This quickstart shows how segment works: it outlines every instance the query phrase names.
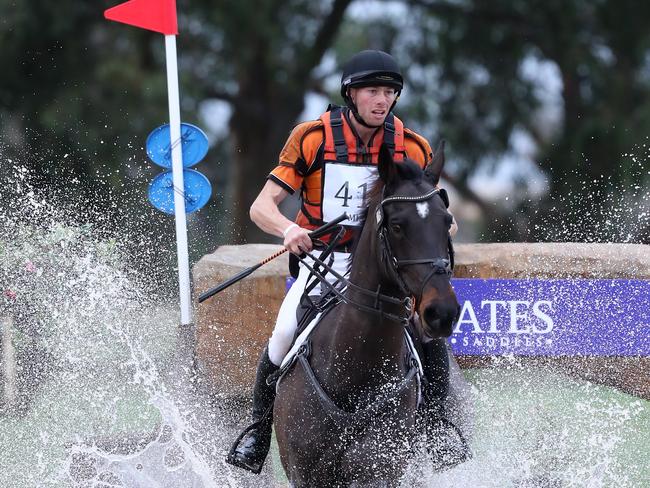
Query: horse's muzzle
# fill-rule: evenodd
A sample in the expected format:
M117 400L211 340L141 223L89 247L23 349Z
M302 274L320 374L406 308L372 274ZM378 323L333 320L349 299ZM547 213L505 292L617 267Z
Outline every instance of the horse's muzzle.
M451 303L438 300L437 301L427 304L421 312L422 325L425 333L432 338L444 337L448 337L452 334L453 327L459 315L460 307L455 299Z

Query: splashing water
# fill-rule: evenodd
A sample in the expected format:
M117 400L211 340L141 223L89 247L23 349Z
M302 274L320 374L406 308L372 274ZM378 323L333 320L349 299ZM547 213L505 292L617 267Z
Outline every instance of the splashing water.
M476 425L472 444L474 456L472 460L450 471L436 474L427 471L425 462L408 475L413 479L428 478L427 485L443 488L461 487L494 488L624 487L639 488L650 486L650 462L646 455L650 446L650 408L647 402L604 387L578 381L538 368L526 367L513 358L506 358L494 369L469 371L468 377L476 389Z
M3 357L3 375L15 375L15 385L5 380L0 415L0 486L8 488L55 487L198 488L284 485L275 452L261 478L240 472L223 463L224 454L241 420L241 408L233 409L203 391L192 361L191 332L177 330L175 300L170 300L157 281L157 275L137 272L144 251L156 253L155 236L137 235L100 225L106 216L94 214L90 202L76 202L87 210L81 217L61 207L61 198L40 196L29 184L29 171L16 165L2 187L14 188L0 214L0 317L3 321L3 333L10 332L16 367L12 374ZM637 487L650 486L649 452L650 412L648 402L547 371L527 368L505 358L498 368L466 372L475 391L476 418L472 460L447 472L433 474L425 458L411 465L402 486L470 487L474 488Z
M613 161L609 173L597 174L584 168L568 170L551 169L542 186L550 186L548 196L531 195L528 181L521 181L499 204L506 213L495 216L490 229L486 229L478 238L486 242L515 240L533 242L587 242L650 243L650 171L647 164L650 159L650 142L633 147L632 152L622 154L618 161ZM586 159L583 164L588 168L590 163Z
M95 223L104 221L106 216L93 214L90 202L78 202L85 212L75 212L61 206L60 201L39 195L29 183L30 175L26 168L17 166L2 187L14 189L0 218L0 312L6 349L13 351L14 366L3 360L3 376L14 378L4 382L0 415L0 486L17 488L58 486L193 487L239 486L232 475L221 465L214 469L208 464L222 464L225 428L217 405L206 409L206 399L201 406L192 390L192 366L182 340L190 331L177 331L177 313L155 280L159 275L138 273L132 264L134 252L141 262L143 252L156 253L155 238L139 235L140 245L134 248L128 232L113 233Z

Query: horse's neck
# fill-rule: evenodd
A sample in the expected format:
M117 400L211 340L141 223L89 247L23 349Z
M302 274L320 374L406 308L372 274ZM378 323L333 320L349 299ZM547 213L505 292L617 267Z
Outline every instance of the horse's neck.
M350 272L350 282L363 289L400 299L405 298L398 285L385 278L382 273L378 247L378 239L372 226L366 225L361 233ZM394 335L398 337L402 336L400 324L388 318L368 313L364 313L359 327L372 336ZM351 299L364 305L374 307L380 304L383 312L401 317L404 313L403 305L381 301L377 302L375 298L355 290L349 286L348 294ZM353 305L346 308L352 313ZM368 213L374 216L374 212Z
M320 376L333 394L350 402L354 402L363 396L376 394L388 381L392 381L403 375L404 329L403 325L392 319L375 314L361 311L352 304L342 303L334 323L328 324L327 331L323 330L327 338L321 343L322 365ZM376 243L364 228L355 254L361 258L353 260L350 276L351 283L370 291L380 290L382 294L398 296L396 287L387 286L381 275L379 264L376 260ZM373 299L358 292L348 291L348 297L366 306L374 306ZM404 306L384 303L381 306L384 312L399 316L404 314ZM383 287L378 286L384 282Z
M404 306L397 304L393 304L381 301L377 302L371 296L350 290L347 295L357 302L370 307L381 306L382 315L360 311L353 304L344 304L336 332L347 339L344 347L351 351L356 359L364 362L364 366L374 366L369 363L385 364L388 359L398 361L402 354L404 342L404 326L388 316L399 317L404 316ZM379 293L401 299L397 287L387 285L381 275L379 263L374 260L363 262L356 260L353 264L350 275L350 282L366 290Z

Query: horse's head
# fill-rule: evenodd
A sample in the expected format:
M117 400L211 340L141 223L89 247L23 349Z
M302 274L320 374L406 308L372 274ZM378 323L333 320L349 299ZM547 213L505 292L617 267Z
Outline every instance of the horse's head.
M424 332L431 337L449 337L460 308L450 282L453 263L453 251L449 234L453 216L447 211L448 202L446 193L437 187L444 163L444 141L436 151L434 159L423 171L414 162L407 160L402 163L395 163L388 149L383 145L379 156L378 169L381 185L377 188L379 197L375 206L369 209L368 220L373 221L377 233L380 258L383 271L404 294L414 296Z

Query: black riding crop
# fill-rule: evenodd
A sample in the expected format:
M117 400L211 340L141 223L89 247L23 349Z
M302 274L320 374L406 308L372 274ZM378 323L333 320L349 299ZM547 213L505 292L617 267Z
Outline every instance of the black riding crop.
M222 283L214 287L199 295L198 302L200 303L253 273L257 269L283 254L288 250L284 247L283 249L261 261L253 266L246 269ZM327 234L342 221L348 219L348 215L344 213L326 224L309 233L310 239L315 239Z

